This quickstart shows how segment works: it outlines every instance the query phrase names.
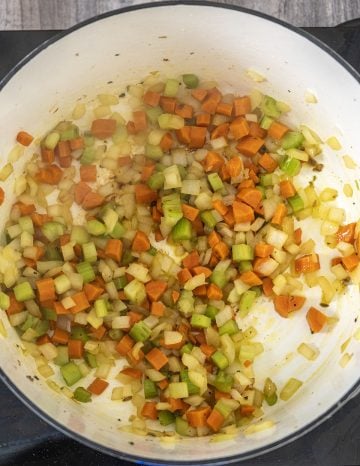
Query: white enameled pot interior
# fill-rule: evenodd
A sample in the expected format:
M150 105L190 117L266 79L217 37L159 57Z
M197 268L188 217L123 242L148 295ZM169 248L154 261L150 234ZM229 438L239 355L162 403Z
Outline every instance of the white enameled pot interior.
M220 85L244 94L255 87L289 103L293 109L290 119L293 124L306 123L324 138L334 134L343 142L343 150L336 154L325 149L324 162L326 168L318 178L317 187L331 186L339 189L338 204L346 208L349 220L358 219L360 212L359 193L354 187L354 196L351 200L342 195L344 182L353 183L359 175L359 170L346 170L341 156L347 153L360 163L359 117L360 113L360 84L337 60L307 38L269 19L236 10L204 5L174 5L151 7L105 17L73 31L45 48L20 68L0 91L0 152L3 163L14 142L14 137L21 128L39 137L61 119L66 118L78 99L88 100L100 92L122 92L126 84L138 82L151 71L158 70L169 77L193 71L205 79L217 80ZM348 395L358 380L360 345L352 340L346 350L353 357L345 368L340 368L341 344L354 334L359 325L355 321L359 313L359 295L357 286L350 286L347 292L328 309L326 313L339 317L339 322L331 332L311 335L305 320L305 308L288 320L279 318L269 305L262 301L243 325L254 324L266 349L255 365L259 389L268 373L280 387L291 376L304 380L304 385L288 403L280 402L265 415L276 423L271 430L248 437L241 435L229 441L214 443L208 437L168 443L151 437L142 437L119 431L119 426L126 424L129 410L123 403L110 401L110 392L88 405L77 404L49 389L43 379L30 381L27 376L36 374L33 361L19 350L20 340L8 325L9 338L1 340L0 362L2 370L12 385L49 418L76 435L119 454L139 456L150 461L177 462L219 461L237 455L243 456L278 443L315 422ZM310 364L295 351L301 341L320 348L320 357ZM2 219L6 219L13 196L14 176L6 183L6 203L1 207ZM257 85L244 75L249 67L266 76L267 81ZM306 104L304 98L307 88L317 94L318 104ZM317 226L309 223L304 232L305 240L316 235ZM318 305L319 294L309 294L308 304ZM25 157L18 163L15 176L21 172ZM325 263L328 253L323 249L322 259Z

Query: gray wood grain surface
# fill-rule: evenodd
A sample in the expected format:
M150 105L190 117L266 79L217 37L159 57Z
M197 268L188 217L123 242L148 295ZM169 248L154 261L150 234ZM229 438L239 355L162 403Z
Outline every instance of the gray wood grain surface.
M0 0L0 30L33 29L64 29L94 15L132 4L151 3L151 0ZM360 0L219 0L220 2L235 4L261 11L287 21L298 26L332 26L356 18L360 17Z

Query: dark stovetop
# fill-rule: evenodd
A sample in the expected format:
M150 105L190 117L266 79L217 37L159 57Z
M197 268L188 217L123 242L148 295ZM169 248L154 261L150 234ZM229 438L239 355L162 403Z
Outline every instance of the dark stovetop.
M91 466L109 466L121 464L129 466L129 463L122 462L90 449L66 437L48 425L29 410L0 382L0 464L7 465L51 466L60 464L64 466L75 464ZM292 466L351 466L360 465L360 395L337 412L333 417L311 432L291 444L264 455L240 464L246 466L273 466L277 465ZM0 33L0 78L4 76L11 67L40 43L54 35L56 31L9 31ZM360 70L360 21L354 21L335 28L312 28L307 30L325 42L351 63L356 69Z

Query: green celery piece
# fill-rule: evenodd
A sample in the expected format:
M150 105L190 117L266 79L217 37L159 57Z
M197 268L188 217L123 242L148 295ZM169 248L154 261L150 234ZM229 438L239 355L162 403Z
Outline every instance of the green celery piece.
M56 321L57 319L57 315L54 309L44 307L40 309L42 310L41 311L44 319L49 320Z
M155 247L151 246L149 250L148 249L147 253L153 256L156 256L157 252L157 249Z
M163 173L161 172L156 172L151 175L147 182L148 185L151 189L156 190L163 188L165 178Z
M90 147L94 145L95 143L95 138L89 133L84 135L84 143L86 147Z
M86 229L89 234L93 236L100 236L105 234L106 233L106 229L105 225L101 222L95 219L91 219L93 220L89 220L86 224Z
M127 283L127 279L125 275L124 275L120 277L117 277L113 280L116 288L117 290L121 290L125 287Z
M189 396L194 395L196 395L200 393L199 387L198 387L194 384L191 381L188 374L188 370L185 369L180 371L180 377L182 382L186 382L188 386L188 390Z
M166 426L175 422L175 415L169 411L167 410L160 410L158 414L158 418L160 425L165 426Z
M77 126L73 125L72 125L67 129L65 130L60 132L60 140L62 141L66 141L74 139L78 137L79 135L79 130Z
M244 244L238 244L232 246L232 257L233 261L237 262L253 260L254 258L254 253L253 249L250 245Z
M94 304L94 307L97 317L102 318L100 317L105 317L108 313L108 309L106 300L104 299L97 299Z
M98 367L96 356L88 352L85 352L85 360L87 363L91 368L95 368Z
M273 175L270 173L266 173L268 174L264 174L260 175L260 182L261 186L266 187L272 186L273 184Z
M52 221L53 222L48 222L44 224L41 228L41 230L44 236L51 242L55 241L62 235L63 235L65 230L64 225L58 222Z
M113 238L116 239L120 239L124 236L125 232L126 231L124 226L119 222L117 222L112 232L108 234Z
M219 350L218 350L210 356L212 360L218 368L222 370L228 367L229 366L229 362L225 355Z
M178 308L180 312L187 316L193 313L195 301L192 292L188 290L183 290L177 303Z
M239 330L239 329L235 321L231 319L228 321L220 327L219 328L219 334L220 336L225 334L232 335L238 332Z
M274 120L268 116L266 115L264 115L260 122L260 127L263 129L268 130L270 127Z
M213 384L217 390L221 391L222 392L228 393L231 391L233 382L233 376L222 371L219 371L217 375Z
M178 193L174 193L162 197L162 206L164 215L165 223L168 227L172 227L176 225L176 224L183 216L181 205L180 195Z
M78 263L76 266L77 271L83 278L84 283L88 283L94 280L95 278L95 273L90 263L89 263L85 261L84 262Z
M211 321L215 321L215 317L218 313L220 311L216 307L212 305L208 305L205 312L205 315L211 319Z
M111 339L116 341L120 340L123 336L123 332L119 329L110 329L108 332L109 336Z
M184 240L188 240L191 239L192 235L192 226L191 221L183 217L176 224L173 228L171 233L172 237L172 239L176 242Z
M281 140L281 147L285 150L291 149L293 148L297 148L301 147L305 139L302 133L293 131L288 131L283 137Z
M257 185L256 188L259 192L260 191L262 195L262 199L266 198L265 197L265 188L263 186L259 185Z
M253 269L252 262L249 260L242 260L244 261L240 261L239 264L238 268L240 273L246 272L248 271L252 271Z
M250 290L255 292L256 294L256 298L260 297L261 295L262 297L262 287L260 286L253 286Z
M190 354L193 347L193 344L189 342L187 343L182 347L180 351L182 355L183 354L185 353Z
M207 328L211 326L211 320L208 316L200 314L193 314L191 317L191 326L197 328Z
M165 87L163 92L164 96L169 97L174 97L177 95L179 88L179 81L175 79L168 79L165 83Z
M256 292L251 290L247 290L249 291L244 292L241 296L239 304L239 310L244 314L245 314L249 311L253 304L256 298Z
M77 387L75 391L74 392L74 399L80 402L86 403L91 401L91 397L92 395L89 391L82 387Z
M180 417L176 417L175 420L175 430L179 435L184 436L190 437L194 437L198 434L197 433L196 429L188 424L188 422Z
M270 395L264 395L264 398L267 403L270 406L272 406L277 403L278 397L276 393L274 393Z
M83 377L79 368L75 363L71 362L69 362L61 367L60 370L62 376L68 386L71 386L77 382Z
M48 332L49 328L49 321L45 320L38 320L38 322L32 327L35 331L39 337L46 334Z
M260 105L260 108L264 115L265 115L271 118L275 118L276 119L280 117L281 113L278 109L277 106L276 100L272 97L267 95L265 95Z
M48 245L45 251L45 258L50 261L53 260L62 260L62 256L59 250L56 246L54 246Z
M74 225L71 232L70 239L73 242L77 244L82 245L89 242L89 235L87 231L84 227L78 225Z
M28 328L31 328L40 320L36 317L35 317L30 314L28 314L26 319L24 323L23 324L22 323L21 330L25 332Z
M129 265L134 260L134 256L132 254L130 250L126 249L123 253L121 260L121 265L124 266Z
M295 213L300 211L304 209L305 206L304 203L303 199L297 194L295 194L295 195L287 199L287 201L291 207L293 212Z
M232 408L223 401L225 400L221 399L219 400L218 400L214 408L216 410L226 419L231 413L232 412Z
M183 166L178 164L177 167L180 174L180 176L182 180L186 178L187 174L187 169Z
M15 295L16 300L20 302L27 301L35 298L35 294L29 282L23 282L15 286L13 290Z
M88 165L92 164L95 160L95 157L96 155L94 147L85 147L82 154L80 158L80 164L83 165Z
M34 233L34 226L32 220L30 216L23 216L19 218L18 222L23 232L24 231L25 231L33 235Z
M150 108L146 110L146 114L149 121L153 124L157 124L158 120L158 118L163 112L163 111L159 106L155 106L157 107Z
M140 305L143 303L146 297L146 292L145 287L143 283L136 279L135 279L130 282L124 287L124 292L126 296L132 303Z
M200 213L200 217L203 222L208 228L213 229L214 229L217 223L217 222L212 213L209 209L208 211L204 211Z
M162 158L164 154L160 146L147 143L146 142L145 149L145 156L153 160L158 160Z
M65 364L69 363L69 359L68 346L60 345L58 346L57 347L57 351L58 353L56 357L53 361L56 365L61 366L65 365Z
M199 84L199 78L194 74L191 73L187 74L183 74L182 77L184 83L187 88L192 89L197 88Z
M151 329L148 328L146 324L141 321L134 324L129 333L129 334L135 341L139 341L143 342L149 338L151 334Z
M97 262L97 251L94 243L93 242L89 242L89 243L82 244L82 248L83 256L86 262L93 263Z
M144 387L144 395L145 399L149 399L157 397L158 395L156 384L151 380L149 379L145 379L143 383Z
M228 282L225 271L221 270L217 270L215 269L212 273L210 277L210 281L220 287L221 289L225 287Z
M301 162L297 159L289 157L285 157L284 160L281 161L280 165L280 169L287 175L292 177L297 175L300 172L301 168Z
M8 295L1 291L0 292L0 309L7 310L10 306L10 299Z
M220 177L217 173L210 173L212 174L208 174L208 180L210 184L212 189L214 192L220 190L224 188L223 182L222 181Z
M75 340L79 340L84 342L84 343L89 340L88 334L87 333L84 327L80 326L73 326L71 329L71 338Z

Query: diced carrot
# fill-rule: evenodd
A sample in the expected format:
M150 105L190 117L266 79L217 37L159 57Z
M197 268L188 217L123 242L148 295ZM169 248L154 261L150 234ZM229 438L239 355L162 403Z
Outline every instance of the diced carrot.
M3 189L3 188L0 187L0 205L2 205L5 199L5 193Z
M274 306L276 311L283 317L288 317L289 313L300 309L304 305L305 301L305 297L295 296L291 296L279 295L274 297Z
M153 221L157 223L161 223L161 214L155 206L154 205L151 209L151 212ZM155 240L158 241L160 240L156 239L156 238L155 236Z
M177 100L176 98L161 96L160 99L160 106L166 114L167 113L174 113L176 108Z
M344 267L347 271L351 271L355 269L358 265L360 261L360 260L357 254L353 254L349 256L347 256L342 258L342 263Z
M34 138L33 136L28 133L24 131L20 131L17 135L16 138L17 142L22 145L25 146L29 146L32 142Z
M190 137L189 148L195 149L196 148L201 148L204 146L206 138L207 130L206 128L202 127L195 126L191 126L190 129Z
M52 337L52 341L55 343L63 344L63 345L68 343L70 337L70 333L58 327L56 327Z
M13 207L15 207L20 211L21 215L30 215L35 212L36 208L35 208L34 204L26 204L22 202L16 202Z
M185 119L191 119L193 115L193 108L191 105L178 103L175 108L175 113Z
M211 410L210 406L205 406L207 407L196 408L198 409L189 410L186 412L186 416L190 426L195 427L202 427L206 426L206 421L209 415Z
M221 241L218 243L212 248L213 250L214 255L221 260L223 260L229 256L229 252L230 252L229 248L225 242Z
M75 303L75 305L69 309L71 312L73 314L84 311L90 307L90 304L84 291L81 291L72 295L71 294L71 298Z
M158 317L162 317L164 315L165 311L165 305L160 301L153 301L151 304L151 314Z
M280 192L281 196L287 199L294 196L296 194L296 190L292 182L288 180L284 180L279 183Z
M312 333L316 333L320 332L327 322L327 316L320 311L313 307L310 307L306 315L306 318Z
M160 298L166 290L168 285L165 281L157 280L151 280L145 284L145 287L147 295L151 302L152 301L159 301Z
M267 153L265 153L259 158L258 163L261 167L269 173L272 173L278 166L278 162L272 157Z
M95 301L98 298L103 294L104 290L104 289L92 283L86 283L84 286L83 290L85 294L88 301L91 302Z
M167 132L168 133L165 133L161 140L159 145L164 152L168 152L173 146L174 145L174 141L172 136L171 133Z
M157 370L159 370L165 366L168 362L168 358L167 357L162 351L157 348L153 348L152 350L148 352L145 356L146 360Z
M126 358L128 362L130 365L135 367L136 366L143 360L145 355L144 355L143 351L140 350L135 356L131 350L126 356Z
M74 138L69 141L71 151L75 151L78 150L83 149L85 144L84 139L84 138L79 136L79 137Z
M185 269L181 269L178 273L177 276L180 283L180 284L184 284L185 283L190 279L192 278L192 276L190 270L187 268L183 268Z
M212 131L210 137L211 140L216 139L220 137L227 137L229 130L229 123L225 122L215 127Z
M234 115L235 117L240 116L247 114L251 112L251 101L249 96L244 96L242 97L238 97L234 99L234 104L233 102L234 108Z
M274 246L264 243L260 242L255 245L255 251L254 249L255 255L255 256L263 258L270 256L274 249Z
M157 413L156 404L158 403L154 402L145 402L142 409L141 414L142 417L151 419L152 420L156 420L158 415Z
M169 397L166 401L170 404L170 409L168 409L172 412L185 410L188 406L182 399L178 399Z
M72 158L69 156L70 157L65 157L59 158L59 163L60 167L65 168L67 168L71 166L72 162Z
M208 151L206 156L203 161L203 165L206 172L213 171L217 172L225 162L222 156L216 152Z
M260 138L262 139L266 137L267 133L267 131L260 127L259 123L250 121L248 122L249 126L249 135L253 137Z
M120 262L122 257L123 249L123 245L121 240L117 239L109 239L106 244L105 251L104 251L106 256L116 261L116 262Z
M351 223L349 224L340 226L336 234L336 238L338 242L342 241L343 242L352 243L350 244L354 243L356 224L357 223Z
M203 297L207 297L207 287L206 285L203 285L196 287L193 291L194 296Z
M196 116L196 124L197 126L206 127L210 125L211 121L211 115L207 113L201 113Z
M269 136L274 139L278 140L282 138L289 130L289 128L285 125L277 121L273 121L270 126L268 130L268 136Z
M143 373L141 370L130 367L129 367L122 369L120 372L125 375L135 379L141 379L143 374Z
M181 206L184 217L191 221L194 221L197 217L198 216L200 211L196 208L187 204L182 204Z
M63 315L70 314L70 310L64 308L64 307L61 303L61 302L56 301L53 303L54 309L57 315Z
M207 296L209 300L221 300L223 297L223 293L220 287L217 285L213 283L212 283L208 285L207 290Z
M141 110L137 111L134 111L133 114L133 119L136 131L137 132L144 131L147 127L147 117L145 112Z
M217 107L221 100L222 96L218 89L214 88L210 90L209 89L208 93L201 106L201 109L205 112L209 113L210 114L214 114L216 111Z
M205 89L200 88L196 88L191 91L192 98L193 97L197 100L201 102L204 100L208 93L209 92Z
M53 164L39 170L35 176L36 181L39 183L43 183L51 185L57 185L60 181L63 175L63 172L59 166Z
M127 355L135 344L135 341L128 335L124 335L119 341L115 348L117 352L121 354L123 356Z
M264 277L262 280L262 286L264 295L268 297L272 295L273 293L273 281L268 277Z
M110 137L115 133L117 124L115 119L97 119L92 122L91 130L91 134L95 137L101 139L105 139Z
M207 278L210 277L212 273L212 270L207 267L202 266L198 265L200 266L197 266L192 269L192 273L195 275L197 275L204 274L206 279Z
M231 135L232 135L235 140L238 140L248 135L250 131L249 126L247 120L243 117L239 117L235 119L230 123L230 125L229 130Z
M143 96L143 102L147 105L152 106L150 107L155 107L159 105L161 94L157 92L149 91L147 91Z
M300 245L302 241L302 229L300 228L296 228L294 232L294 242L296 245Z
M190 143L191 139L190 135L191 129L191 127L189 126L185 126L175 131L177 139L181 143L187 145Z
M97 378L88 386L87 390L91 392L92 394L99 395L104 392L104 390L108 387L109 383L103 379Z
M209 345L205 343L204 343L200 345L200 347L201 351L205 354L207 358L210 358L212 354L216 351L216 348L213 346Z
M217 401L223 398L227 399L231 399L232 398L230 393L223 392L218 390L215 390L214 394L214 398L216 402Z
M143 319L144 315L140 313L132 310L127 313L128 317L130 317L131 326L132 325L136 323L139 322Z
M200 257L197 251L195 250L194 250L185 257L182 261L183 266L189 269L191 269L195 267L200 264Z
M235 220L233 212L233 209L229 209L227 213L224 215L223 216L224 220L227 224L228 226L233 227L235 224Z
M157 193L151 189L145 184L136 184L135 187L135 194L136 202L140 204L148 204L153 202L156 201L157 197Z
M36 283L35 282L38 292L38 297L40 302L42 302L50 300L55 300L56 298L55 286L53 278L42 278L44 279L37 280Z
M234 201L232 206L235 223L241 223L252 222L255 218L254 212L253 208L246 204L242 202L238 201Z
M137 132L134 121L133 123L131 120L126 123L126 129L128 134L131 135L135 135Z
M212 248L218 243L221 241L220 235L214 230L212 230L208 236L208 238L207 238L209 246Z
M51 343L51 339L50 339L49 335L46 334L41 336L36 339L36 344L40 346L47 343Z
M96 165L81 165L80 168L80 177L81 181L86 182L95 182L96 180L97 174L97 170Z
M82 340L69 339L68 344L68 348L69 358L72 359L79 359L83 358L84 350L84 344Z
M255 188L242 188L238 193L236 197L241 201L248 205L254 209L259 205L262 199L262 195L261 191Z
M143 232L141 231L137 231L133 240L132 246L132 250L138 252L145 252L149 250L151 246L150 242L147 235Z
M256 174L256 173L253 169L249 169L249 177L255 184L259 183L260 179L259 178Z
M103 324L96 329L92 327L91 328L91 337L95 339L100 340L105 336L107 330L105 326Z
M7 294L10 300L10 304L7 310L6 311L7 315L9 316L20 312L23 311L25 306L23 302L21 302L17 301L13 292L11 291L12 292L8 292Z
M81 181L75 185L75 189L74 193L75 197L75 202L80 205L81 205L86 195L91 192L91 188L83 181Z
M118 166L120 167L124 167L132 165L133 161L132 157L128 155L129 156L122 156L118 158Z
M151 163L146 165L142 168L141 176L140 180L143 181L147 181L153 173L155 169L155 164Z
M334 265L342 264L342 257L335 257L331 259L331 267L336 266Z
M275 212L271 221L271 223L277 225L281 225L281 224L283 220L286 215L287 211L286 205L282 203L277 205Z
M46 214L41 214L34 212L35 213L31 214L31 218L35 226L41 226L45 223L49 221L51 221L51 217Z
M295 260L295 272L298 273L304 273L304 274L316 271L320 269L320 265L319 258L317 254L308 254L296 259Z
M257 286L262 285L263 282L262 281L258 276L257 274L252 271L246 271L240 275L240 279L246 284L252 287L253 286Z
M59 141L55 149L55 155L61 159L67 158L71 156L71 151L69 141Z
M242 139L239 142L236 147L236 148L239 152L245 156L250 157L254 157L264 144L264 140L259 138L255 138L251 136L247 136Z
M207 425L215 432L219 431L225 419L223 415L217 410L213 409L206 421Z
M86 210L90 210L94 208L98 207L103 204L105 200L104 196L100 195L99 193L90 191L85 196L82 202L82 207Z
M169 383L168 379L164 379L159 382L157 382L157 386L162 390L164 390L168 387Z
M217 105L216 112L216 113L222 115L230 117L232 115L233 109L233 104L231 103L221 102Z
M36 269L37 264L35 260L34 259L24 258L24 257L22 258L27 267L35 268Z
M244 168L243 163L240 157L238 156L234 156L227 162L226 167L228 172L231 178L235 178L239 176Z
M158 242L163 240L164 238L160 230L156 230L155 233L155 240Z
M172 298L174 304L176 304L180 297L180 295L179 291L175 290L173 290L171 294L171 298Z
M250 416L254 413L255 409L255 407L250 405L244 405L240 407L240 412L241 416L249 417Z

